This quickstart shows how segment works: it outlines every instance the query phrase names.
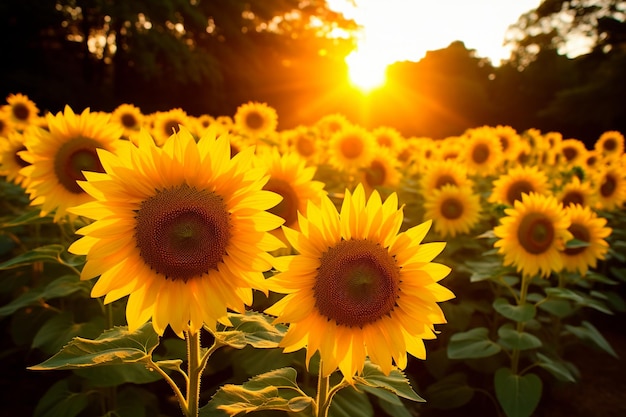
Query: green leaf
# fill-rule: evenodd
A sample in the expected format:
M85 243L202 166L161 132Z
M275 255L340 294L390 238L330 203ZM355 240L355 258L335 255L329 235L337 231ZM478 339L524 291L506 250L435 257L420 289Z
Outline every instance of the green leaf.
M576 378L569 368L561 361L552 359L547 356L537 352L538 365L543 368L549 372L560 381L569 382L576 382Z
M426 391L426 396L429 407L440 409L451 409L463 406L471 400L475 394L475 390L467 384L467 375L463 373L459 372L447 376L439 380L428 387Z
M315 401L299 389L296 381L297 373L295 369L288 367L268 372L254 377L242 385L227 384L221 387L208 403L200 412L200 416L206 416L219 415L220 410L227 415L234 416L238 414L264 410L274 410L305 414L301 415L312 415L312 405Z
M49 283L44 289L38 288L34 288L24 293L17 297L10 303L0 308L0 316L12 315L16 311L22 308L41 304L41 300L47 300L64 297L72 294L76 292L83 292L88 294L90 290L90 283L80 280L77 275L72 274L62 276Z
M126 383L141 384L153 382L163 378L160 374L147 368L145 363L123 363L123 364L103 366L99 367L96 366L78 369L74 369L74 373L90 381L92 386L97 387L115 387Z
M366 394L358 391L352 387L347 387L342 389L333 397L329 411L329 417L374 417L374 411L370 401Z
M488 334L488 329L483 327L475 328L463 333L457 333L451 336L448 346L448 358L453 359L483 358L495 355L501 351L501 346L489 339Z
M401 404L391 403L383 399L379 398L378 402L378 406L389 416L396 417L413 417L413 415L405 405L402 401Z
M507 417L528 417L532 415L541 398L542 392L542 381L536 374L529 373L522 376L513 374L509 368L499 368L494 375L494 381L496 396Z
M362 374L354 378L357 386L366 386L374 388L380 388L391 392L400 397L419 402L424 402L424 399L419 396L412 388L409 381L403 373L397 369L393 369L389 375L385 375L379 366L367 360L365 363Z
M158 345L159 338L149 321L134 332L129 332L126 326L116 327L101 334L97 339L93 340L76 337L59 352L47 360L37 365L28 368L32 370L77 369L93 366L99 366L129 363L134 363L148 359L153 351Z
M591 244L590 243L582 240L576 239L575 238L570 240L565 243L565 249L583 248L587 247Z
M493 301L493 306L496 311L504 317L517 322L525 322L530 320L535 317L536 311L535 306L531 304L515 305L510 304L508 300L504 298L500 297Z
M74 417L80 414L88 405L88 394L83 392L74 392L70 389L69 384L67 379L63 379L53 384L38 402L34 412L34 417Z
M571 302L567 300L557 299L552 299L546 298L545 300L537 304L537 307L555 316L560 318L564 318L572 314L575 310L573 307Z
M63 263L60 258L60 254L65 251L65 246L58 244L52 244L37 248L19 255L7 261L0 264L0 270L3 270L31 264L38 261L47 262Z
M104 319L100 316L94 317L90 322L80 323L75 323L72 312L63 312L54 316L41 327L34 338L31 347L38 348L49 354L53 354L57 352L73 338L79 336L88 338L95 337L103 331L104 327Z
M587 321L583 321L580 326L565 325L565 328L571 333L578 337L579 339L584 340L591 342L601 349L613 356L613 357L618 358L618 356L610 344L601 334L591 323Z
M216 339L221 343L237 349L243 349L246 345L250 345L256 348L276 348L286 332L288 326L282 325L276 325L272 324L274 318L255 311L248 311L244 314L236 314L232 313L228 316L234 327L229 327L221 326L215 334Z
M593 298L581 293L565 288L546 288L545 291L548 296L570 300L581 306L593 308L606 314L614 314L602 301Z
M498 334L499 338L498 343L507 349L512 350L516 349L519 350L524 350L533 349L542 346L541 340L532 334L524 332L518 332L509 322L498 329Z
M46 216L41 216L41 212L40 207L32 210L28 211L21 215L10 219L3 222L0 226L1 229L12 227L22 226L26 225L43 224L53 224L53 217L48 215Z

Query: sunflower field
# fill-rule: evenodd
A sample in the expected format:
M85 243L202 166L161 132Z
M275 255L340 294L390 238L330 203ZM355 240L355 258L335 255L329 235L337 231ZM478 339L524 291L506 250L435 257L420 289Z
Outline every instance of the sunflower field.
M532 129L520 133L509 126L477 126L454 138L405 137L391 126L367 129L338 114L328 114L313 124L279 131L277 110L263 102L244 102L232 116L192 116L179 108L148 114L128 102L109 112L71 109L44 115L26 94L9 94L0 113L0 306L4 403L10 415L57 416L267 416L440 416L469 415L519 417L549 415L547 402L557 387L573 387L592 375L580 371L580 357L591 363L607 356L618 369L618 352L602 331L626 312L626 159L622 132L605 131L590 150L582 141Z

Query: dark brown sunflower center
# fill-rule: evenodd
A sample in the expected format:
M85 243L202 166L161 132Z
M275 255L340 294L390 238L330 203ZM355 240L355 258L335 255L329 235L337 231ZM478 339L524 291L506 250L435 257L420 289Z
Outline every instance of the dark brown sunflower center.
M180 120L170 119L165 122L163 126L164 131L165 135L169 137L173 134L178 132L180 128Z
M617 146L617 144L616 140L611 138L604 141L603 146L604 150L611 152L616 150Z
M541 213L530 213L523 218L519 226L517 235L520 245L530 254L537 255L545 252L552 246L555 235L554 226L550 219Z
M19 154L21 152L26 150L27 148L24 146L22 146L14 152L14 160L18 166L23 167L30 165L30 163L29 163L23 159L22 158Z
M444 200L441 204L441 215L447 219L452 220L457 219L463 215L464 207L461 201L454 197L449 197Z
M585 201L584 196L579 192L574 190L568 192L563 196L562 201L563 206L566 207L570 205L572 205L572 206L577 204L584 205Z
M303 156L308 157L314 154L315 150L314 142L310 138L304 137L300 137L296 142L296 148L298 153Z
M597 157L592 155L588 157L586 162L589 167L591 167L595 166L597 161Z
M573 161L577 156L578 155L578 151L573 147L567 147L563 148L562 152L566 160L569 162Z
M218 268L218 264L223 260L231 235L231 227L230 216L222 197L210 191L196 189L185 185L159 191L152 197L142 202L141 206L136 215L135 238L143 261L153 270L171 280L181 280L185 282L194 277L200 276Z
M438 189L442 188L444 185L448 185L448 184L456 186L458 186L458 185L454 177L450 175L446 174L439 176L435 184L435 188Z
M374 160L366 171L365 174L365 179L368 184L373 187L379 186L383 184L385 180L386 176L386 172L385 167L380 161Z
M489 159L490 151L487 145L483 143L480 143L473 147L471 156L474 163L481 164L485 163Z
M255 111L254 111L247 113L245 120L246 126L251 129L255 130L260 128L263 126L264 120L263 116L259 113Z
M535 191L534 188L530 182L525 180L519 180L512 183L508 189L506 193L506 200L510 205L514 205L514 201L521 201L523 193L529 194L530 192Z
M362 326L376 321L388 314L393 310L399 295L400 270L392 256L380 245L367 240L346 240L331 248L321 256L315 284L313 288L316 308L324 316L340 325L347 326Z
M29 108L25 105L21 103L16 104L12 106L12 111L15 118L19 120L24 121L28 120L29 116L30 116L30 112Z
M84 192L82 188L78 185L76 181L85 179L83 171L104 172L104 170L97 154L96 149L103 146L100 143L92 139L80 137L68 141L61 146L57 152L54 159L54 172L60 184L68 191L75 194L80 194Z
M343 139L340 145L340 150L344 157L349 159L353 159L357 158L362 154L363 150L363 142L357 137L351 137L351 136Z
M377 137L377 142L380 146L387 147L391 147L392 143L392 142L391 138L385 135L381 135Z
M600 187L600 192L603 197L607 198L612 196L615 192L617 188L617 180L611 175L606 175L604 178L602 183Z
M298 197L290 184L286 181L274 178L270 178L268 182L264 187L264 189L277 193L283 197L282 201L274 207L268 210L271 213L283 218L285 221L284 225L290 227L297 222Z
M509 147L509 139L505 136L499 136L499 138L502 148L503 151L506 151Z
M126 128L132 129L136 127L138 122L136 118L133 114L129 113L124 113L120 118L121 124Z
M591 238L588 228L581 224L576 223L572 223L568 229L568 231L572 234L574 239L584 242L590 242ZM564 251L566 255L574 256L583 252L587 249L584 245L579 247L575 247L567 248Z

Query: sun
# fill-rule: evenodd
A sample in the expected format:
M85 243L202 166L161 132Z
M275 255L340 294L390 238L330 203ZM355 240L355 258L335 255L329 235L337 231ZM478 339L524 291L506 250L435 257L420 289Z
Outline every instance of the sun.
M346 56L345 60L348 66L348 73L351 84L364 92L369 92L385 85L386 81L386 72L388 63L380 59L380 56L372 51L369 52L357 50Z

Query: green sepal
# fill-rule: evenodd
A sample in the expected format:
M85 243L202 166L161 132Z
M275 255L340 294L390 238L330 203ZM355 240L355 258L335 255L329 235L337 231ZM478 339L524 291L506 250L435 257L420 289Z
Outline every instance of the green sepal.
M510 304L508 300L504 298L500 297L494 300L493 305L494 309L500 314L505 317L516 322L525 322L530 320L534 318L536 313L536 309L534 305L531 304L515 305Z
M458 359L481 358L488 357L496 354L501 351L501 346L490 339L488 335L488 329L484 327L479 327L468 331L452 335L449 342L447 351L449 359Z
M507 368L499 368L494 375L494 381L496 396L501 406L507 417L528 417L532 415L538 404L542 395L542 381L538 376L532 373L528 373L524 375L517 375L512 373L511 369Z
M499 335L498 343L505 348L509 350L525 350L537 348L543 345L538 337L526 332L519 332L509 323L502 325L498 330L498 337Z
M264 410L274 410L292 412L303 416L312 416L314 400L303 392L298 386L296 380L297 372L294 368L286 367L255 376L241 385L226 384L219 389L206 406L200 410L200 416L206 416L225 415L234 416L240 413L247 413Z
M158 345L160 339L149 322L133 332L129 332L127 326L122 326L107 330L94 340L76 337L59 352L42 363L28 368L32 370L46 370L79 369L94 366L116 365L126 363L135 363L149 360L153 351Z

